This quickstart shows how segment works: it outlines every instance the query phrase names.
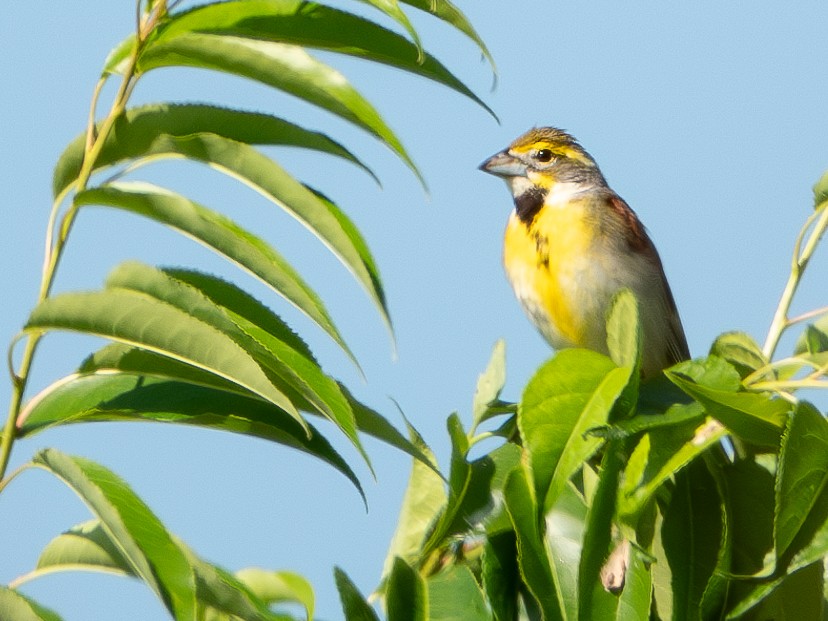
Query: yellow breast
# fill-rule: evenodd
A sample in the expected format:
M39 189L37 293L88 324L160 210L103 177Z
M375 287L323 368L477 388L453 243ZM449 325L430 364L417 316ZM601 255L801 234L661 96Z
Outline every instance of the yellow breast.
M583 298L584 286L583 279L588 276L590 269L590 253L593 242L593 231L589 223L584 202L570 201L564 206L546 204L537 214L531 223L525 223L513 211L506 229L504 244L504 266L515 293L530 318L548 341L556 348L577 346L586 347L595 345L590 329L595 319L588 316L591 310Z

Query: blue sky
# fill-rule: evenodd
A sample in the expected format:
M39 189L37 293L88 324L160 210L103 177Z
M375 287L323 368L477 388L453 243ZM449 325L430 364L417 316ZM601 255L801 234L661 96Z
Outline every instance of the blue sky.
M389 151L363 133L258 85L195 71L160 71L145 77L133 101L211 101L282 115L327 132L356 151L381 176L383 188L350 165L285 149L268 152L289 170L334 198L362 228L383 275L398 341L396 361L381 320L363 293L318 243L264 201L228 179L184 163L158 165L143 176L229 213L276 244L317 287L366 372L366 382L309 323L211 254L172 233L122 214L92 208L80 216L58 278L57 291L97 288L110 268L122 260L193 266L234 278L286 317L305 336L329 372L346 381L361 398L399 424L393 397L446 464L449 453L444 418L455 410L468 423L474 384L497 338L506 338L509 381L505 397L513 399L550 351L522 314L500 268L501 234L512 203L503 183L478 171L476 165L533 125L555 125L571 131L596 158L611 185L640 215L661 253L694 355L704 355L718 333L742 329L762 343L787 275L792 242L812 207L811 186L828 167L824 28L828 7L824 2L688 3L681 6L635 2L564 3L530 0L502 3L457 1L490 47L500 70L497 88L474 46L448 27L411 11L425 44L498 112L500 124L464 97L393 70L321 53L377 105L425 175L430 195ZM208 432L140 424L58 428L17 444L12 463L20 464L45 445L100 461L124 477L171 529L203 556L232 570L252 565L297 570L315 583L320 617L340 618L331 569L340 564L366 592L376 585L407 477L408 459L374 441L366 441L378 478L357 467L368 493L369 513L345 478L320 463L266 442ZM37 293L52 166L65 145L84 127L91 91L106 53L132 28L133 2L99 0L83 3L11 2L0 24L0 68L5 86L0 101L3 204L0 244L5 262L0 337L7 343L22 325ZM46 541L89 515L72 493L42 472L27 472L0 496L0 582L30 570ZM64 574L36 581L25 591L72 621L92 619L165 619L165 612L146 587L120 578ZM36 388L67 374L95 342L57 334L44 342L33 379ZM826 305L826 252L815 256L794 312ZM0 402L8 402L8 381L1 382ZM359 459L343 441L337 443L348 458Z

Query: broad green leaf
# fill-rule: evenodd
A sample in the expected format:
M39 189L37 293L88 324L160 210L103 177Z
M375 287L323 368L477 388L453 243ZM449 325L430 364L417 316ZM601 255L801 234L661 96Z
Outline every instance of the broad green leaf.
M774 567L773 538L774 475L756 461L739 460L723 468L728 491L727 499L730 536L733 541L732 572L737 576L751 576L770 573Z
M57 425L88 422L147 421L188 425L241 434L272 441L303 452L322 460L341 472L363 493L356 475L347 463L316 428L309 425L310 435L293 418L279 408L250 394L244 395L187 382L171 380L164 376L169 366L158 372L155 363L165 359L138 350L124 352L124 358L133 358L131 363L123 362L123 367L134 366L137 372L117 372L104 368L98 373L73 375L54 383L32 399L23 410L18 420L18 435L24 437Z
M336 584L345 617L349 621L379 621L379 618L374 610L367 602L355 585L343 570L338 567L334 567L334 572Z
M383 569L380 590L393 569L395 560L400 558L407 562L414 564L420 560L423 546L429 530L446 504L447 498L443 480L435 468L419 459L414 459L397 521L397 526L389 546ZM409 425L409 433L412 443L434 464L434 456L418 432Z
M467 566L460 565L453 565L433 576L429 577L427 581L428 599L428 621L489 621L493 618L487 607L484 595L474 576Z
M390 328L384 292L377 268L364 240L354 225L336 205L305 187L274 162L250 146L212 134L195 134L181 137L161 135L152 144L151 154L144 158L144 162L161 157L183 157L207 164L239 180L279 206L305 226L327 246L366 290Z
M545 542L553 578L554 586L564 619L573 621L578 618L579 599L578 592L579 565L583 551L583 540L587 517L587 508L582 498L571 486L566 486L555 502L545 513Z
M425 581L416 570L398 557L392 565L392 570L389 576L386 597L387 621L428 621L428 594Z
M297 573L286 571L272 571L259 568L247 568L236 572L236 578L241 582L260 600L270 605L285 603L298 603L304 608L308 621L314 618L315 597L312 586L306 579Z
M484 543L484 549L481 561L481 579L486 596L486 600L491 608L493 618L497 621L512 621L517 618L517 608L518 604L516 595L519 591L520 579L520 572L517 559L518 553L514 530L491 535L487 534Z
M640 511L644 508L661 486L683 468L695 461L712 446L716 445L725 434L725 428L709 418L700 424L696 418L691 418L681 425L657 428L643 435L630 456L625 472L625 477L619 489L618 513L628 521L634 522ZM694 406L685 406L694 410Z
M473 429L490 417L489 405L497 401L504 386L506 379L505 341L500 339L495 344L488 364L484 372L479 376L472 404L473 424Z
M132 160L162 155L158 147L168 140L202 134L212 134L245 144L299 147L343 158L362 168L376 179L375 175L354 155L344 147L324 134L306 129L286 120L266 114L192 103L156 103L128 109L115 120L112 132L108 134L94 165L93 172ZM78 178L84 158L86 135L82 133L68 145L57 162L53 175L53 192L56 197L61 194Z
M733 433L749 443L762 447L775 448L778 444L779 438L791 407L789 403L769 393L758 393L738 392L712 387L707 382L709 374L696 381L685 371L693 369L689 365L697 365L697 362L679 364L666 372L667 376L683 390L703 405L708 414L721 422ZM735 374L735 368L728 366Z
M722 502L718 490L703 461L696 461L676 475L676 485L665 513L662 529L663 544L672 574L673 606L673 620L698 619L702 596L717 564L724 533Z
M125 210L151 219L177 230L221 254L265 283L315 322L353 359L352 354L319 297L294 268L266 241L237 225L231 220L214 211L166 189L146 183L130 182L109 184L79 193L74 200L77 205L103 205Z
M565 349L543 365L526 386L518 412L518 425L531 465L537 497L542 506L558 463L580 418L588 411L588 416L597 420L592 426L597 426L609 411L601 412L603 406L612 407L612 402L606 403L602 394L595 394L609 373L616 367L609 358L593 351L578 349ZM589 443L597 446L598 442L592 438Z
M495 66L494 59L481 38L466 17L453 3L448 0L401 0L399 1L427 12L450 24L470 38L479 48L484 57L488 60L493 70L495 70Z
M143 502L135 495L124 481L102 466L86 459L68 456L53 448L38 452L31 463L50 472L67 484L100 520L104 530L122 554L133 572L152 589L174 617L181 620L195 619L195 580L193 570L186 557L159 520Z
M762 352L760 346L747 333L737 332L728 332L719 336L712 345L709 353L723 359L729 363L738 371L742 379L765 365L769 362Z
M555 591L551 586L554 582L549 555L540 527L540 511L534 489L526 466L523 462L521 467L514 469L507 479L504 489L504 500L516 533L519 567L523 581L540 609L545 621L557 621L563 618Z
M253 356L225 333L184 311L149 295L127 289L111 289L98 292L63 294L48 298L33 310L26 325L26 330L71 330L100 336L148 350L193 366L223 378L261 397L287 412L305 427L305 422L288 398L275 387Z
M61 617L56 613L44 607L37 603L32 599L14 590L0 584L0 609L3 613L4 617L12 621L61 621Z
M140 59L139 64L144 69L158 53L159 47L166 54L168 46L174 50L178 41L184 38L185 46L192 37L207 34L220 39L238 39L263 52L267 49L262 43L289 44L345 54L388 65L442 84L470 98L495 116L491 109L440 63L433 57L403 37L373 22L335 8L299 0L232 0L224 3L208 4L178 15L163 26ZM224 63L220 69L269 83L265 77L252 75L229 63ZM197 51L198 59L205 59L203 52ZM281 88L285 88L278 84L270 84Z
M793 411L782 439L775 491L775 515L774 534L777 559L784 555L811 514L820 497L828 494L828 421L810 404L800 403Z
M104 529L100 520L95 519L76 525L50 541L42 550L37 562L35 574L39 575L57 571L74 571L79 569L113 573L131 576L135 573L127 560Z
M617 616L618 621L651 621L653 577L651 569L652 558L635 546L631 546L624 588L618 599Z
M306 404L334 422L346 435L367 460L356 433L354 418L348 403L334 380L324 374L316 362L307 358L274 335L229 310L217 305L191 285L177 280L167 273L132 261L118 266L107 278L107 288L132 290L155 298L180 310L227 335L247 351L265 372L270 382L289 398L294 407L306 409Z
M138 69L143 72L162 67L183 66L226 72L260 82L286 92L332 113L371 133L392 149L420 179L419 172L401 143L376 110L347 80L341 73L314 58L300 46L232 36L194 33L181 33L146 48L139 60Z
M809 353L813 354L828 351L828 313L808 325L805 331L798 339L795 346L794 353L799 354Z
M690 360L674 366L667 373L668 378L672 381L673 376L680 376L697 384L721 391L736 392L741 388L741 379L738 372L729 362L717 356L712 355L704 359Z
M735 621L743 619L803 619L824 619L825 603L823 592L824 584L824 562L820 560L802 569L785 574L774 580L757 583L748 595L729 610L726 619Z
M816 183L813 187L815 209L819 207L828 200L828 171L826 171Z

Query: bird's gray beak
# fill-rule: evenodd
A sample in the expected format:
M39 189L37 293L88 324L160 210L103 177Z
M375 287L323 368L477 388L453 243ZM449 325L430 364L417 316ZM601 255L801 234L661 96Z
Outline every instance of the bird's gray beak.
M480 170L504 178L526 176L527 166L517 158L509 154L508 151L501 151L483 162L479 167Z

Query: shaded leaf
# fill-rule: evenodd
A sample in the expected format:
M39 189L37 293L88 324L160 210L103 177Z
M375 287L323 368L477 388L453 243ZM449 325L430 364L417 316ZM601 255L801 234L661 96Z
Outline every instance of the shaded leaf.
M824 314L812 323L808 325L806 329L796 342L794 350L794 354L802 354L807 353L814 354L828 351L828 314Z
M583 551L583 540L587 519L587 508L579 494L570 486L565 486L555 503L545 512L545 543L548 549L547 554L552 572L554 586L564 619L577 619L579 606L578 583L579 566Z
M334 569L335 580L345 616L348 621L379 621L379 618L374 610L367 602L355 585L343 570L336 566Z
M490 621L492 617L481 589L469 568L462 565L454 565L427 579L428 601L428 621Z
M124 481L102 466L86 459L68 456L52 448L38 452L31 463L52 473L66 483L84 502L101 522L103 529L118 548L134 573L152 589L175 618L184 620L195 619L195 579L191 565L158 519L142 501L135 495Z
M401 559L397 557L392 566L392 570L389 575L386 595L387 621L428 621L428 595L425 581L414 569Z

